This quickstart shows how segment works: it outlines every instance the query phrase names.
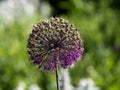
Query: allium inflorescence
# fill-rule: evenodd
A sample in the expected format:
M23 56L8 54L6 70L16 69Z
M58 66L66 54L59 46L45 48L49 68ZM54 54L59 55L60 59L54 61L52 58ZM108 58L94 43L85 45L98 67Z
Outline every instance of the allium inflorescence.
M28 50L29 55L30 53L30 58L33 62L35 64L39 66L39 68L44 68L46 70L56 70L56 66L58 63L61 67L66 68L69 66L74 66L74 61L79 61L81 59L83 52L82 41L79 34L77 29L71 24L67 21L61 18L55 17L56 18L51 18L45 21L39 23L35 26L33 28L32 32L29 37L28 42L28 46L27 44Z

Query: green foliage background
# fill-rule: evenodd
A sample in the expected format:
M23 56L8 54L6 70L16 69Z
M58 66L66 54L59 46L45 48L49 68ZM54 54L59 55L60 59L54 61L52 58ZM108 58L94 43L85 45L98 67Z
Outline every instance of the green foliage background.
M77 63L76 63L75 67L71 69L69 69L71 78L71 84L75 86L75 87L78 86L79 81L81 78L85 78L89 77L93 79L95 81L96 85L100 87L101 89L102 90L119 90L120 88L120 48L118 51L116 47L120 47L120 9L119 7L114 0L96 0L98 1L92 0L68 0L64 1L58 2L59 8L68 10L68 13L59 15L65 18L75 25L79 30L81 36L84 41L84 46L85 50L82 61ZM55 90L56 86L55 85L55 77L54 72L45 72L36 68L30 61L27 52L26 43L27 45L27 39L33 25L34 25L43 19L44 17L40 15L37 11L33 18L29 18L25 15L23 14L19 19L15 18L13 22L8 25L8 26L3 23L2 19L0 19L0 90L12 90L16 88L19 84L20 83L25 83L26 89L27 90L30 85L35 83L39 85L42 89L43 90Z

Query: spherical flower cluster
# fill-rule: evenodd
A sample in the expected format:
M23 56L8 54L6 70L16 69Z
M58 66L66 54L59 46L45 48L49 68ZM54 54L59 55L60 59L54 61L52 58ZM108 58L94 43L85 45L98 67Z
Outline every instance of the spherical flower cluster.
M29 37L27 46L28 48L28 52L30 56L30 58L33 62L35 64L39 66L39 68L42 68L46 70L56 70L56 65L58 64L63 68L67 68L69 66L74 66L74 61L79 61L81 58L83 53L84 47L83 49L82 41L79 34L77 29L71 24L67 21L62 18L54 17L56 18L51 18L45 21L43 21L39 23L35 26L33 28L32 32Z

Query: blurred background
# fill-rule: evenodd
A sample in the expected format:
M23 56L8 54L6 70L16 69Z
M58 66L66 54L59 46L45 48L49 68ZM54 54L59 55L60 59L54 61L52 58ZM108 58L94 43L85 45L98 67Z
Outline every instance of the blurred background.
M32 26L44 19L54 16L60 16L66 19L75 25L79 30L81 36L84 41L84 47L85 49L83 57L81 61L76 63L74 68L69 68L67 73L65 74L66 78L64 79L70 79L66 82L72 89L70 90L120 90L120 0L0 0L0 90L56 90L55 77L54 72L45 72L39 69L30 62L27 52L27 41L29 34L32 30ZM87 86L85 85L93 87L98 87L98 88L91 89L88 88L86 89L81 88Z

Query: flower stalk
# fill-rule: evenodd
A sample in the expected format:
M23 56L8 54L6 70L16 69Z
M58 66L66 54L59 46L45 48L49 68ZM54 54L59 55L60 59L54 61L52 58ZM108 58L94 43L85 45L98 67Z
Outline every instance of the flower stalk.
M58 71L58 67L56 63L56 68L55 72L56 76L56 80L57 90L60 90L59 85L59 78Z

